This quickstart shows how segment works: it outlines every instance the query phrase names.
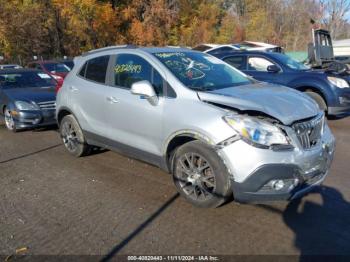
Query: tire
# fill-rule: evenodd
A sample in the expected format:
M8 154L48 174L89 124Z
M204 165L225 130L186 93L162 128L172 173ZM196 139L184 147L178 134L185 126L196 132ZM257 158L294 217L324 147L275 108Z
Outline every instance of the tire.
M65 147L70 154L76 157L79 157L87 155L90 153L91 147L87 144L81 128L80 127L77 121L73 115L67 115L61 120L60 124L60 128L59 129L62 140Z
M5 107L3 112L4 116L5 125L7 129L8 130L15 133L16 131L17 133L17 130L16 125L12 116L10 112L10 110L9 110Z
M304 92L306 94L310 97L315 100L319 107L319 108L325 112L327 111L327 105L322 96L312 91L308 91Z
M226 200L232 196L231 185L228 172L223 162L216 152L207 145L199 141L191 141L181 146L177 149L174 157L173 176L174 183L179 193L189 202L197 207L208 208L214 208L223 204Z

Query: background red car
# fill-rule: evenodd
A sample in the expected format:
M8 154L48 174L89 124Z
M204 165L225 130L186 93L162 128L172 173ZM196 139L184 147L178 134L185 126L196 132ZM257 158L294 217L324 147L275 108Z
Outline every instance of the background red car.
M69 72L72 69L62 62L46 60L42 61L35 61L31 62L26 66L29 68L38 69L43 71L53 77L57 82L56 90L57 92L62 85L64 79Z
M47 61L43 60L45 61L36 61L30 62L27 66L28 68L32 68L41 70L50 75L57 80L63 80L67 74L68 74L71 69L68 66L61 62L53 61Z

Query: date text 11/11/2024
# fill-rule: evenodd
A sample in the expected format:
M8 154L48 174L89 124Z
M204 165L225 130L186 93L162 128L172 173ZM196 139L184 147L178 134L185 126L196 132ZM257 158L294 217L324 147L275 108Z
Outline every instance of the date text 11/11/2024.
M153 256L147 255L149 256L128 256L127 259L129 261L219 261L219 258L216 256L199 255L195 256L179 256L175 255L163 256Z

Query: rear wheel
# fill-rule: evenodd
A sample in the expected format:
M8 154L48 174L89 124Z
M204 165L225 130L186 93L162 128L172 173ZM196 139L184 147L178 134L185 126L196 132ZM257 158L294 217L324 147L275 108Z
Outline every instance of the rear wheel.
M91 147L87 144L82 131L77 121L73 115L66 115L62 120L60 124L60 134L63 141L65 147L68 151L71 154L77 157L83 156L89 154Z
M310 97L315 100L315 101L318 105L321 110L326 112L327 110L327 105L322 96L312 91L306 91L305 94L306 94Z
M16 127L15 122L12 115L11 116L11 111L9 110L5 107L4 111L4 115L5 125L8 130L13 132L17 132L17 131Z
M176 188L184 198L195 206L208 208L211 207L217 207L224 203L232 194L228 172L222 161L214 150L200 141L193 141L183 145L176 151L175 156L173 172L173 177Z

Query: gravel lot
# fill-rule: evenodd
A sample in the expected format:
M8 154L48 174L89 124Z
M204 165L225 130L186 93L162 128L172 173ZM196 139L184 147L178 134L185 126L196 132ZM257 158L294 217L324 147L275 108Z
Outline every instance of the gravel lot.
M99 255L140 254L144 255L175 254L199 255L222 254L350 254L350 118L330 121L330 125L337 139L337 149L330 176L326 180L324 185L302 199L288 204L283 202L260 205L243 205L232 202L218 209L197 209L177 195L170 176L157 168L109 151L100 152L87 157L76 159L67 154L55 130L45 130L27 131L14 134L7 131L1 122L0 129L0 254L5 255L13 254L17 248L28 247L24 254L41 254L50 255L60 254Z

